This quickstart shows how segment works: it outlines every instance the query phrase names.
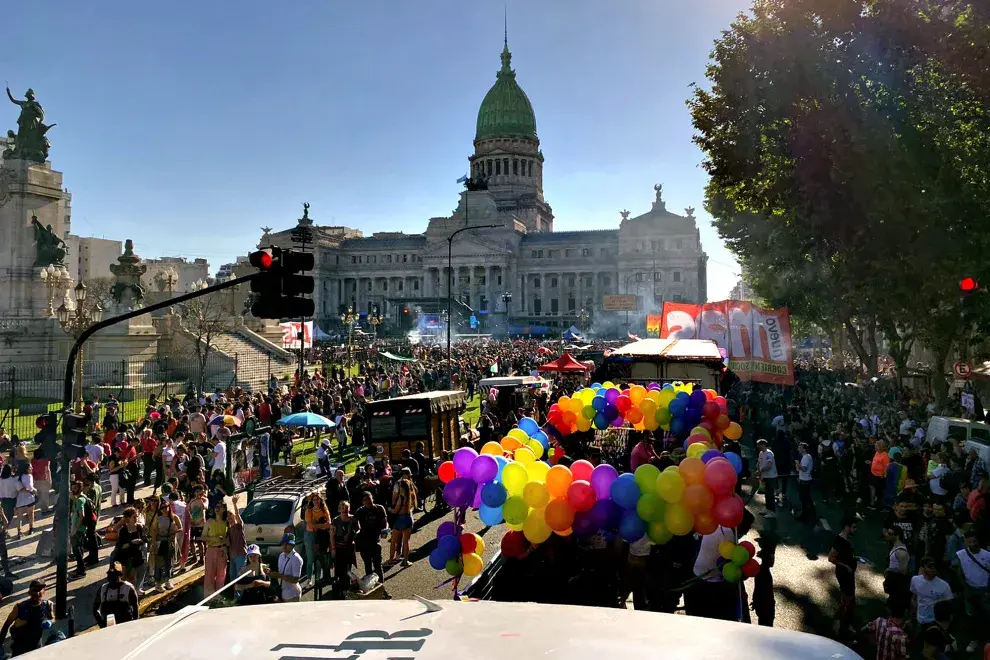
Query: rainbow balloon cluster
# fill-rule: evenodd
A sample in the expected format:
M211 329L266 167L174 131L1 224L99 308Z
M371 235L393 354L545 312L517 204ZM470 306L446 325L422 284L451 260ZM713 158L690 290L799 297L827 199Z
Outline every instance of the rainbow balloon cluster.
M622 391L611 382L593 384L576 392L571 396L562 396L548 411L548 421L560 434L567 435L573 432L624 426L628 423L638 430L666 430L681 440L691 438L696 427L704 428L708 433L708 440L720 448L723 437L736 440L743 434L740 425L729 420L727 401L713 390L693 389L692 385L679 382L662 385L655 383L645 386L636 384Z
M438 527L437 536L438 544L429 556L430 565L437 570L446 570L451 576L465 575L471 577L479 574L483 568L483 557L485 546L483 539L479 535L472 533L458 533L457 525L453 522L447 520Z
M748 541L744 541L738 544L729 540L721 542L718 547L720 557L717 563L717 567L725 581L735 583L745 578L755 577L761 571L761 565L755 557L755 547Z
M695 532L706 536L720 527L737 527L743 518L744 501L734 493L739 469L729 457L705 442L695 443L706 451L703 457L692 455L662 471L650 464L642 465L633 473L620 474L609 464L594 465L584 460L575 461L570 467L537 460L546 450L541 440L546 437L533 420L525 417L513 431L527 433L508 436L501 443L491 442L483 446L481 455L471 448L460 448L451 461L440 465L439 476L445 484L443 494L449 506L456 508L476 507L483 522L491 527L504 521L511 530L502 541L502 553L511 558L525 552L529 545L543 543L552 535L593 535L600 530L617 534L630 543L647 536L653 543L664 544L676 535L680 536ZM440 542L446 545L436 548L430 559L432 566L469 575L469 559L457 559L454 541ZM512 445L518 444L514 450L507 450L505 443ZM708 433L705 429L696 429L698 434ZM471 572L477 566L471 558ZM511 459L501 454L510 451Z

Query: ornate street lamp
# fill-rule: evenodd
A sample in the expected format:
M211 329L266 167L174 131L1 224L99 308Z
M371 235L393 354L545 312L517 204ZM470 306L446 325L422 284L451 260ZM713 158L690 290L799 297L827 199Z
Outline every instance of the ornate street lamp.
M77 340L87 328L103 319L103 309L98 303L92 307L85 306L88 295L86 286L81 282L74 288L75 300L75 305L72 310L64 303L57 309L57 316L59 323L63 330ZM81 344L76 361L76 393L74 407L75 412L81 413L83 408L83 346Z
M170 299L172 297L174 289L178 282L178 275L176 271L173 267L169 266L158 272L154 279L159 291L167 291Z
M60 290L63 286L67 285L70 280L69 272L65 266L56 266L51 264L40 270L40 278L45 285L47 290L48 308L48 315L51 317L55 316L54 301L56 291Z
M579 328L583 333L585 329L585 324L592 314L586 309L582 308L579 313L578 317L579 323Z
M353 330L354 324L359 320L359 315L355 313L353 307L349 306L346 312L341 314L340 319L347 329L348 336L347 343L347 356L346 367L349 372L352 362L352 350Z
M376 305L368 317L368 323L372 326L373 332L373 344L377 341L377 328L384 320L379 311L378 307Z

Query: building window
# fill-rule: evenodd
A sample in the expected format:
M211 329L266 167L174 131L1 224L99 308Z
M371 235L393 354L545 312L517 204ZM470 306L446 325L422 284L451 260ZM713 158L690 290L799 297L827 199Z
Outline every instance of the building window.
M478 284L482 286L486 286L486 276L482 274L479 278Z
M528 164L528 176L531 177L533 176L533 161L529 159Z
M643 281L643 273L636 273L635 276L635 280L638 284L639 283Z
M413 289L414 291L418 291L420 287L419 284L419 280L414 280L413 283Z
M591 248L582 248L582 256L585 257L591 257L593 253Z
M392 255L390 254L388 255L387 256L387 263L392 263Z
M498 275L497 278L497 285L500 286L503 284L502 277L502 275Z
M559 302L557 298L552 298L550 301L551 307L551 311L550 309L552 315L559 315Z
M674 271L673 274L673 281L676 282L680 282L681 280L681 273L678 271Z
M565 249L565 258L568 258L576 256L576 249L567 248L569 249Z
M585 286L588 287L592 287L593 285L593 277L588 275L585 279Z
M507 176L508 175L509 171L509 158L504 158L503 161L503 166L504 172Z
M368 282L367 291L372 292L373 290L373 280L369 280Z
M519 163L518 159L513 159L512 163L513 175L518 175L518 167Z
M486 168L487 172L487 176L491 176L493 172L493 169L492 160L488 158Z
M651 240L651 251L659 251L661 248L660 241L658 240Z
M500 176L501 172L501 161L497 159L495 161L495 174Z
M568 309L568 313L574 313L576 309L576 300L573 298L568 298L567 307Z
M382 289L383 291L387 291L388 289L388 280L384 280L382 283Z
M547 254L548 258L553 259L559 258L560 254L560 250L556 249L552 250L548 250Z
M569 275L567 278L567 286L573 288L575 285L576 277L573 275Z
M661 272L655 270L653 274L654 278L654 282L658 282L662 281L662 276Z
M673 301L676 302L682 302L682 296L679 294L673 294Z
M407 262L407 258L408 256L407 254L403 254L402 257L402 262L405 263Z
M541 288L541 281L539 277L535 277L537 278L534 278L533 283L534 288L538 289Z
M558 278L554 277L550 278L550 287L553 288L557 288L558 286Z
M537 258L537 252L536 250L532 250L531 253L531 257L533 258Z
M676 242L676 249L680 250L681 249L683 248L683 239L677 239Z
M339 265L340 261L340 258L338 254L336 257L335 265Z
M606 275L607 276L603 276L602 281L603 286L607 289L610 285L610 277Z
M352 264L356 264L357 262L357 258L356 256L352 256L351 258L352 260Z
M607 248L600 248L599 253L601 257L607 257L609 254L609 249Z
M540 315L542 309L541 300L539 297L535 297L533 301L533 305L534 315Z

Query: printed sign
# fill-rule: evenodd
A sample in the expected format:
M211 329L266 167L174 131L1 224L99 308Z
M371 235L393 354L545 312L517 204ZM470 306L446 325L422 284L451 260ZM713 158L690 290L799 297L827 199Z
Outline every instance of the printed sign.
M300 346L298 335L300 330L300 322L285 322L280 324L282 332L282 348L288 350L298 350ZM302 323L303 329L303 348L312 348L313 334L313 321L307 321Z
M637 296L633 295L604 295L602 306L604 311L636 311L638 307L637 304Z
M725 349L729 362L728 366L740 379L788 385L794 385L794 371L788 309L784 308L773 310L760 308L747 301L727 300L703 305L665 302L661 322L660 337L667 338L714 340L720 349Z
M965 380L969 378L972 372L972 368L967 362L961 361L956 361L953 366L953 371L956 378Z

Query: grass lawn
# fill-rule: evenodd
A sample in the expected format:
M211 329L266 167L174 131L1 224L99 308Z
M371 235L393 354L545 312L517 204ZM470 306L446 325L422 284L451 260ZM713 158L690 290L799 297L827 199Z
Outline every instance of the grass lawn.
M477 424L480 418L480 412L481 396L479 394L469 401L465 411L462 416L466 423L473 427Z

